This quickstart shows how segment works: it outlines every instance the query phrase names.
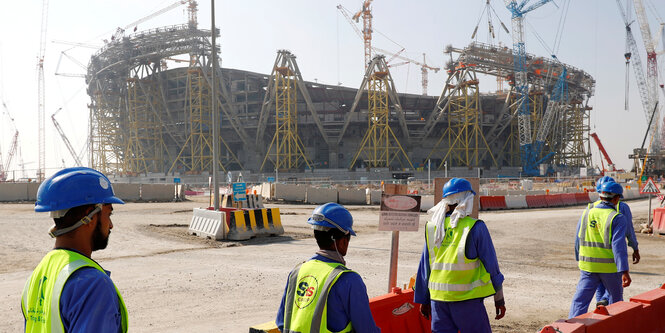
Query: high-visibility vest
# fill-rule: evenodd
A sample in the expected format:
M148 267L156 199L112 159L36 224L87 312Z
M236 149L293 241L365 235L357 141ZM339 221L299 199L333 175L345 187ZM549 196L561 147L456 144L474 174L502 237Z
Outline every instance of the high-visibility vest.
M612 273L617 272L617 268L612 249L612 223L615 217L619 214L616 210L607 208L599 208L593 207L591 203L583 215L578 236L579 240L579 256L578 265L581 270L593 273Z
M588 206L587 209L590 209L595 207L603 201L601 200L597 200ZM620 212L620 205L621 201L618 201L616 205L616 211L619 212Z
M343 272L353 272L340 263L330 263L317 260L310 260L299 265L290 273L285 301L284 326L282 333L316 333L331 332L327 327L327 300L330 289ZM347 326L340 332L352 332L352 326L350 321Z
M496 293L489 274L480 260L466 258L465 251L467 238L471 229L477 220L469 217L460 218L456 227L452 228L450 224L450 218L446 217L444 224L445 234L443 241L439 244L434 244L434 237L436 230L436 223L428 221L426 227L426 240L429 253L430 274L428 284L431 300L450 302L486 297Z
M77 252L59 249L50 251L42 260L33 272L31 276L26 282L22 296L22 310L26 320L25 325L25 332L45 332L64 333L65 329L61 319L60 298L65 285L70 276L77 270L83 267L93 267L107 274L95 261ZM127 332L128 322L127 310L119 291L116 287L122 321L122 332Z

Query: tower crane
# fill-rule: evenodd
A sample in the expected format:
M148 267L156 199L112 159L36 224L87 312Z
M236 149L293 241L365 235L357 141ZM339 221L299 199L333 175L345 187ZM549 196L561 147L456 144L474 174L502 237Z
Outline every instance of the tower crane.
M370 29L369 43L365 42L366 47L369 45L370 50L369 52L365 49L366 68L368 64L368 53L371 57L371 51L391 56L387 62L388 63L395 58L405 61L398 64L389 65L388 67L393 67L404 64L409 63L420 66L421 70L422 79L421 79L423 95L427 95L428 77L428 71L431 70L437 73L441 68L428 65L427 66L425 53L423 53L423 61L421 62L402 55L400 54L405 50L402 49L396 53L372 46L371 45L371 13L369 14L370 20L368 24ZM343 15L352 27L358 36L362 38L366 41L366 36L367 26L365 26L362 33L359 28L354 22L358 22L354 18L359 17L362 10L351 17L349 11L341 5L338 5L337 8ZM365 3L362 8L365 9Z
M626 60L626 109L628 108L629 72L628 74L629 65L632 61L633 72L634 72L646 119L649 120L651 117L650 112L654 109L649 107L649 93L639 50L631 29L631 23L629 16L629 12L625 11L620 2L620 0L616 0L621 15L625 25L626 35L626 50L624 56Z
M594 140L598 147L601 153L607 162L608 164L608 168L609 169L605 170L604 164L603 167L602 174L603 176L605 171L611 171L609 172L616 171L616 169L615 165L612 161L609 155L602 144L597 134L595 133L590 133L590 135ZM602 159L601 162L602 164Z
M196 0L179 0L159 10L128 24L123 27L118 27L112 37L112 40L118 40L124 36L124 32L129 29L133 27L133 31L137 30L138 25L149 20L165 13L184 4L188 4L188 23L191 28L196 28L198 23L197 20L198 5Z
M518 2L517 0L504 0L506 6L512 15L512 28L515 82L518 106L517 108L520 143L520 155L522 167L522 174L529 176L533 176L538 175L537 164L536 159L540 152L534 151L531 128L531 118L528 100L529 86L527 78L526 55L523 21L525 14L538 8L553 0L540 0L525 8L525 7L531 0L522 0Z
M59 108L56 112L51 115L51 119L55 127L73 158L77 166L82 166L82 164L81 160L77 154L76 153L71 143L65 134L60 125L55 118L56 114L63 108Z
M48 0L43 0L42 15L41 25L40 44L37 70L38 68L38 151L38 161L37 180L41 182L44 178L45 168L45 93L44 70L44 61L47 25L48 9Z
M9 170L14 157L18 150L20 156L19 137L19 132L16 126L14 118L12 117L6 104L3 99L2 104L5 112L10 120L11 125L14 132L11 145L6 160L3 165L1 155L0 158L0 181L6 180L6 172ZM25 177L25 172L21 155L20 165L23 171L23 177Z

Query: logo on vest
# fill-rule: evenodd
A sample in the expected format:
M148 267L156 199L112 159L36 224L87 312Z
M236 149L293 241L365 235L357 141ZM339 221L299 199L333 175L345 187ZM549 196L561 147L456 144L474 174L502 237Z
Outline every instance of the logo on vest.
M597 228L598 224L597 226L597 221L593 220L592 220L590 221L589 222L589 227L593 228Z
M453 230L454 229L450 228L445 231L445 233L444 238L441 245L443 247L447 247L451 245L453 240Z
M312 275L308 275L303 277L298 281L297 286L295 301L296 306L300 309L303 309L310 305L317 295L318 287L318 282L316 278Z

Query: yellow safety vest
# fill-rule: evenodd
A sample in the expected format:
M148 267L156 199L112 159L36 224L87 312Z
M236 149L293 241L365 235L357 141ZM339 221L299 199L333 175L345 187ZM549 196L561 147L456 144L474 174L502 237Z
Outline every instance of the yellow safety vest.
M52 250L41 261L25 284L22 297L22 310L26 319L25 332L52 332L61 333L65 332L60 313L60 296L69 277L77 270L83 267L93 267L106 274L104 270L93 260L77 252L65 250ZM121 296L116 286L122 320L122 331L127 333L128 322L127 309Z
M581 270L593 273L612 273L617 272L617 268L612 249L612 223L615 217L619 214L616 210L605 208L599 208L593 207L591 203L583 215L578 236L579 240L579 258L578 265Z
M327 300L330 289L343 272L352 272L340 263L330 263L317 260L310 260L299 265L290 273L285 302L284 321L284 329L281 333L316 333L331 332L327 327ZM352 326L350 321L341 332L352 332Z
M429 253L430 274L428 284L431 299L439 301L452 302L486 297L496 293L489 274L480 260L467 258L465 254L466 240L471 229L477 220L469 217L460 218L456 227L452 228L450 224L450 218L446 217L444 224L445 234L442 244L434 244L434 236L436 229L436 223L428 221L426 227L426 240Z

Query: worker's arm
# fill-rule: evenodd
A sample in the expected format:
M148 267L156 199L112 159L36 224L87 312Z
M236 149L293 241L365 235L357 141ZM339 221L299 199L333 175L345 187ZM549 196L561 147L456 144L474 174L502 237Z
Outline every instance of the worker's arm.
M430 272L429 259L429 254L427 244L425 244L422 253L417 272L415 281L414 290L414 302L420 304L430 304L430 296L428 284Z
M575 261L579 261L579 249L580 241L579 236L581 225L584 216L584 212L579 220L576 228L574 246L574 251Z
M626 221L626 238L628 242L628 246L633 249L633 263L638 263L640 259L639 252L638 243L633 225L632 214L630 207L624 202L620 202L619 208L619 212L623 215Z
M627 248L625 239L626 231L626 222L625 218L622 214L618 214L612 221L612 249L616 266L618 272L625 272L629 271L627 252Z
M488 229L486 225L483 221L480 220L475 223L470 232L467 241L465 251L467 258L472 259L479 258L490 275L495 290L501 290L504 277L500 271L495 249Z
M369 307L369 301L365 284L359 274L352 272L346 272L341 275L332 287L328 299L327 312L328 329L335 332L344 330L350 320L355 332L360 333L379 333L380 329L376 325Z
M63 289L60 299L60 311L63 324L66 332L86 332L117 333L121 331L121 317L117 292L113 283L108 275L92 267L84 267L73 273L67 281Z
M284 320L285 300L286 296L288 287L288 277L287 279L287 283L285 286L283 294L280 303L279 307L278 312L275 319L275 323L278 328L280 332L283 332L284 326Z

